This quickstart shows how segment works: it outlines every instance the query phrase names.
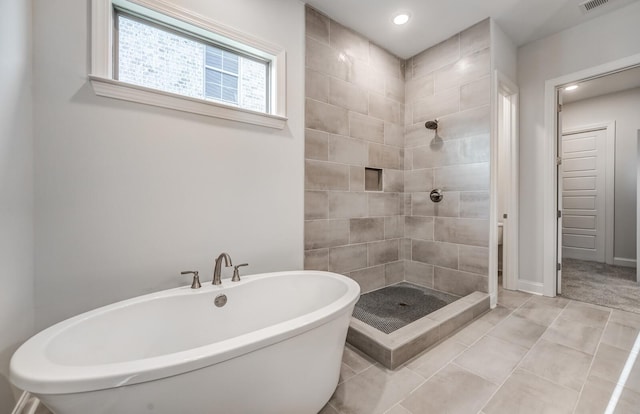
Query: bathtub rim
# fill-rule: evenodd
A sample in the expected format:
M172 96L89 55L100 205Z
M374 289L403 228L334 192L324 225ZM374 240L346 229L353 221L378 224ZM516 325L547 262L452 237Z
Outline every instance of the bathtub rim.
M235 358L304 333L328 322L353 309L359 297L360 287L355 281L345 276L330 272L318 271L287 271L249 275L231 285L229 279L224 279L227 283L220 286L209 285L197 290L184 286L143 295L117 302L88 311L62 321L38 333L24 343L12 356L10 364L10 381L19 388L37 394L66 394L120 387L164 378L189 372ZM142 302L178 295L193 295L222 293L229 290L261 279L295 275L302 278L313 274L332 278L346 285L347 289L338 299L308 313L247 333L215 343L178 352L138 360L94 365L74 366L55 363L46 357L45 351L49 342L66 329L93 317Z

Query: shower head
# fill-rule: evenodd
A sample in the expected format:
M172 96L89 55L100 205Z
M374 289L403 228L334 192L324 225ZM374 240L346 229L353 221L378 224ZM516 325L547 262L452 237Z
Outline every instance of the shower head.
M426 122L425 125L426 128L432 130L437 130L438 126L438 121L437 119L435 120Z

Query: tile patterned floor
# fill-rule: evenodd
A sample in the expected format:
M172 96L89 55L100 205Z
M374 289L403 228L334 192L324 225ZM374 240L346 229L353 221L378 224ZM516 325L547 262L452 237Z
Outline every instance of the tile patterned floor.
M420 355L394 371L388 370L347 345L343 359L340 382L332 398L319 414L417 414L434 413L511 414L566 413L570 414L613 413L640 414L640 315L559 298L548 298L501 290L499 296L499 306L431 350Z

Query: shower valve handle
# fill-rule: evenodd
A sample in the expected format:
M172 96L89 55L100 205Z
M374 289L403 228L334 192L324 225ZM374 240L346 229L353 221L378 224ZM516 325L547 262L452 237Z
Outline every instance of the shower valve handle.
M443 194L441 189L433 189L430 193L430 198L432 202L437 203L443 200Z

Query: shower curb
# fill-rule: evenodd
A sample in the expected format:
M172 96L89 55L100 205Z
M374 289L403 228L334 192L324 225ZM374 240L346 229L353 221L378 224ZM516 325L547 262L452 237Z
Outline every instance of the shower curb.
M476 291L389 334L383 332L357 319L352 316L346 341L389 369L395 369L415 356L454 333L490 309L490 303L489 294Z

